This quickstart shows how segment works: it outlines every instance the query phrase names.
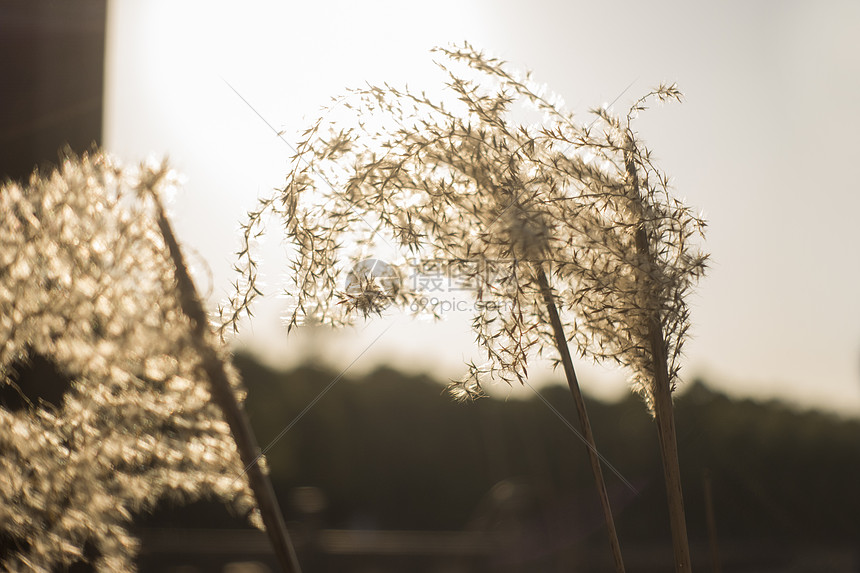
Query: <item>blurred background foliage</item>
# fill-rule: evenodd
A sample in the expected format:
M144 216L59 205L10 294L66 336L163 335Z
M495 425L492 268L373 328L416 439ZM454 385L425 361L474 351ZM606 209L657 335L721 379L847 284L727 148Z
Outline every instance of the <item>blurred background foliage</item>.
M359 379L342 379L267 453L275 481L283 488L312 484L323 489L331 500L326 520L331 526L346 527L362 523L382 528L456 528L469 526L476 503L498 481L514 478L527 483L542 514L535 519L577 522L575 505L591 503L590 477L583 445L539 400L503 400L489 398L466 404L451 402L440 383L427 377L406 376L390 369L379 369ZM721 529L744 537L852 540L860 539L860 494L860 421L843 420L818 412L798 412L776 402L733 401L697 379L677 400L680 454L684 468L686 500L691 522L704 524L702 473L707 467L712 473ZM611 478L621 513L620 524L627 537L660 539L665 532L656 525L664 508L660 463L652 420L638 397L631 396L616 404L590 401L600 451L640 492L636 496L615 478ZM273 371L245 355L237 358L248 388L247 409L262 443L276 436L338 374L305 367L288 372ZM541 390L548 401L573 422L577 417L566 387L554 385Z
M471 403L452 402L441 383L426 376L408 376L390 369L379 369L363 376L341 378L267 453L274 484L292 526L360 530L433 530L500 532L517 536L505 559L524 568L511 571L557 570L546 563L592 564L597 571L610 566L598 504L591 485L585 446L537 397L527 400L487 398ZM828 558L859 563L856 547L860 534L860 422L814 411L799 411L777 402L760 403L730 399L697 380L689 383L676 402L680 454L691 542L696 560L708 564L704 474L710 472L720 553L727 570L778 570L811 559L819 572ZM640 399L632 395L615 404L590 400L595 435L602 454L635 486L636 494L608 471L607 478L623 549L631 565L670 567L671 548L654 424ZM273 370L246 354L235 357L248 388L247 410L262 445L275 438L339 373L305 366L289 371ZM237 527L243 524L216 504L178 508L165 506L152 516L140 517L141 527ZM566 387L551 384L540 390L546 399L572 422L576 414ZM317 487L327 500L312 512L303 511L299 492ZM304 547L304 563L314 559L313 548ZM593 562L569 557L585 553L594 554ZM485 570L474 564L462 570Z

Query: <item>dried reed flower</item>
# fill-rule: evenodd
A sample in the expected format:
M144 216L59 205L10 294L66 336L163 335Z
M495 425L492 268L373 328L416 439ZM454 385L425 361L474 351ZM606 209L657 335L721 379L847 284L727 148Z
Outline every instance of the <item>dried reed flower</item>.
M399 265L413 259L425 264L472 263L475 298L498 297L508 304L479 307L472 325L487 358L484 364L470 364L469 373L451 389L458 398L478 397L487 378L524 382L529 356L556 347L578 406L587 441L594 448L566 341L574 339L581 355L629 367L632 384L655 414L665 463L678 571L689 568L671 404L689 313L684 297L704 271L706 258L693 244L705 224L669 192L669 183L630 125L652 97L664 101L682 97L675 86L662 86L636 102L623 119L602 108L594 110L596 118L589 126L579 122L526 76L522 79L507 71L505 63L465 45L436 51L446 60L437 64L448 74L447 88L456 100L450 103L386 84L354 90L336 100L302 136L284 190L262 201L245 223L237 270L243 277L222 316L222 332L236 323L255 298L256 264L250 243L262 231L264 213L279 217L295 250L292 266L295 282L285 288L296 302L288 326L309 320L337 325L351 321L359 309L366 317L372 296L335 306L344 261L355 261L391 240L400 247ZM591 458L609 528L614 528L598 461ZM524 114L515 104L525 104L543 115L539 123L517 121ZM416 293L403 289L394 297L397 304L415 308ZM616 539L612 539L617 571L624 571Z
M526 379L528 357L555 343L536 277L542 271L551 274L564 323L583 355L629 366L633 386L651 405L653 377L647 332L650 316L660 316L673 385L689 316L684 297L703 271L705 258L693 244L704 223L669 193L669 184L631 128L631 120L650 98L681 99L675 86L663 86L636 102L623 121L604 109L595 109L596 121L584 127L526 76L522 79L507 71L504 63L466 45L437 51L447 61L438 63L449 75L448 89L457 99L448 105L420 93L384 85L354 90L336 100L302 136L284 190L262 202L243 225L243 243L236 268L242 278L222 316L222 331L236 324L258 293L252 239L262 233L266 214L278 216L295 249L292 265L295 281L284 288L294 302L288 326L309 320L337 325L353 321L357 304L332 305L332 301L345 298L340 288L345 270L372 250L398 244L397 266L404 274L411 261L443 265L471 262L475 296L502 299L510 304L482 306L473 322L478 344L486 351L487 363L470 366L469 373L452 391L462 397L479 395L487 377L509 382ZM525 104L543 114L542 121L529 125L515 120L525 114L515 104ZM415 308L416 293L404 288L392 298L400 306ZM628 177L628 162L640 180L636 191ZM645 232L646 251L637 248L637 231ZM465 64L466 70L452 71L456 64Z
M58 409L42 404L18 412L0 408L0 532L17 547L5 557L5 570L50 571L85 559L84 546L91 545L97 553L94 564L99 571L133 571L137 542L128 529L133 513L151 510L160 499L192 500L215 495L245 515L256 512L234 441L219 408L213 404L189 323L176 296L175 270L160 233L148 193L159 193L173 184L169 176L155 176L157 169L144 166L137 172L125 171L103 154L65 160L59 170L47 176L34 175L26 186L8 182L0 190L0 339L0 384L12 382L12 365L35 353L49 359L73 382ZM229 371L236 392L240 391L237 373Z
M702 235L705 222L671 194L668 177L652 162L650 150L641 143L630 122L650 99L680 100L681 93L673 85L660 87L636 101L625 118L619 118L602 109L593 110L598 118L592 129L584 130L572 143L593 153L592 163L601 167L601 177L590 174L584 178L583 208L570 224L580 230L581 247L570 262L558 261L559 267L569 266L575 279L564 298L577 316L575 334L581 348L596 359L615 361L630 369L632 386L646 399L649 409L653 410L656 358L651 343L655 320L663 341L660 351L667 363L669 382L673 391L677 381L684 338L690 326L686 296L705 271L707 256L698 250L695 243Z

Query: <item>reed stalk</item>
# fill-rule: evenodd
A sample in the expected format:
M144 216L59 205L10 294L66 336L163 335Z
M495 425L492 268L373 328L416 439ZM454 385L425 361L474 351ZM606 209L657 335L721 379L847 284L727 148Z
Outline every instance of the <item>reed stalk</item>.
M536 271L538 284L549 316L557 348L560 355L567 382L575 403L577 410L581 433L586 442L591 468L604 517L616 571L621 573L625 571L621 550L608 495L584 399L580 389L577 376L571 358L564 330L546 273L543 268L537 266Z
M181 308L192 323L193 339L202 360L202 366L210 382L210 389L214 400L221 409L233 435L253 493L257 503L265 529L279 565L284 573L301 573L301 569L269 477L260 464L261 452L250 424L242 406L237 400L222 359L207 340L209 334L207 317L192 279L189 273L177 240L159 198L153 193L156 209L157 222L174 265Z
M674 416L674 408L672 398L672 385L669 372L669 365L660 317L657 311L648 312L647 337L651 359L653 412L658 435L665 485L676 573L689 573L691 569L691 561L684 506ZM639 226L635 235L635 245L637 253L649 267L655 265L644 226ZM634 201L639 201L640 193L640 186L638 173L632 153L625 153L625 166ZM639 278L644 298L649 299L653 294L650 290L653 286L649 278L641 273ZM633 147L632 137L629 144Z

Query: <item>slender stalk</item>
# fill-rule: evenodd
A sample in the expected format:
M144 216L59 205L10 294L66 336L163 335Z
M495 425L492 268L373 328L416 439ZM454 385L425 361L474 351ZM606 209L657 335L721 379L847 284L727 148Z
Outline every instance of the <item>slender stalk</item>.
M711 558L711 563L712 573L722 573L720 560L714 508L713 503L712 480L710 470L705 469L703 473L703 486L705 501L706 520Z
M241 405L236 399L223 363L213 348L206 340L207 318L194 284L188 272L183 256L159 198L153 190L159 227L174 263L181 308L193 324L193 339L202 358L202 365L210 381L212 397L221 409L230 427L243 464L246 468L250 486L256 499L264 525L278 562L284 573L301 573L301 569L270 480L258 463L260 450L252 429Z
M654 416L659 440L665 482L676 573L688 573L692 570L684 507L672 400L665 341L659 315L656 311L649 315L647 338L652 359ZM641 203L640 185L637 170L632 152L625 152L625 166L634 197ZM642 259L651 262L652 258L645 229L641 226L636 230L635 241L637 252ZM641 277L644 296L649 297L649 278Z
M654 398L654 412L659 438L669 514L675 561L675 569L677 573L688 573L692 570L683 498L674 419L674 414L663 338L658 326L652 321L651 336L651 350L654 357L655 387L653 392Z
M543 268L537 267L537 281L549 315L557 348L560 354L565 374L577 409L581 432L586 441L592 471L603 511L616 571L620 573L625 572L621 551L604 479L585 404L573 365L563 327L547 277Z

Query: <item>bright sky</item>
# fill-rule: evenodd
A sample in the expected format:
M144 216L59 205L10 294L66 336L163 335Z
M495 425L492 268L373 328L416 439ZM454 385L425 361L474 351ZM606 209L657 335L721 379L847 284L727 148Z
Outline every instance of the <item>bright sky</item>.
M633 82L615 106L620 109L661 81L676 81L687 96L684 104L651 109L637 124L664 169L673 176L676 192L709 219L706 248L712 253L712 268L692 299L694 329L686 347L685 379L702 376L713 385L737 396L775 398L860 416L860 180L852 173L860 148L860 2L589 2L539 1L345 2L109 0L105 147L126 161L168 155L187 181L172 207L178 230L199 268L210 267L212 276L197 272L214 303L228 291L239 220L257 199L283 184L291 149L225 84L225 79L273 126L292 141L330 97L366 81L437 88L429 48L466 40L508 60L516 68L529 69L578 112L613 100ZM257 318L243 339L277 363L288 363L314 357L359 372L382 362L445 379L461 375L465 358L477 357L466 313L451 313L445 323L416 322L401 316L384 317L341 334L305 333L287 338L278 321L280 299L258 306ZM608 398L624 392L624 374L578 364L586 391ZM276 257L265 269L273 291L280 271ZM550 376L541 364L533 372L536 381Z

